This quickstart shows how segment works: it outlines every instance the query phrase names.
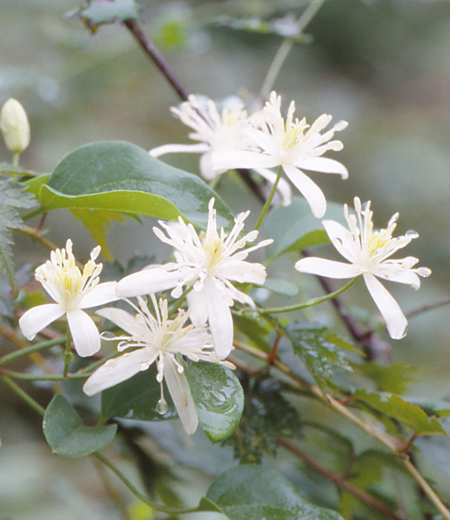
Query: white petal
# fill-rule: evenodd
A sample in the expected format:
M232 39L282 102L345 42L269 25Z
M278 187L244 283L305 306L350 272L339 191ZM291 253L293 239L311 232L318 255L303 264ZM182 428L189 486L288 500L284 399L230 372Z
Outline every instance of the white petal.
M347 279L359 276L361 273L360 269L352 264L346 264L341 262L315 257L305 257L296 262L295 269L301 272L321 276L338 279Z
M179 270L169 272L159 267L145 269L127 276L117 283L116 290L116 294L120 297L129 297L159 292L176 287L182 281L183 277Z
M371 274L365 274L364 279L369 292L378 308L385 321L387 329L392 339L402 339L406 334L407 320L400 307L396 301L383 285Z
M88 293L83 297L80 303L79 308L83 309L105 304L110 302L115 301L119 298L116 293L117 282L108 282L104 283L101 283L96 286Z
M212 165L215 170L225 170L239 168L253 169L260 168L271 168L277 166L281 163L276 159L269 155L262 154L261 152L244 151L238 150L233 151L227 150L215 150L212 160Z
M101 344L99 333L93 320L82 310L67 311L67 317L72 337L76 351L82 357L90 356L100 350Z
M123 355L117 358L109 360L90 376L83 387L84 392L90 396L113 386L130 378L142 370L142 366L148 367L152 364L156 357L156 353L149 349L143 348Z
M105 308L95 312L96 314L101 316L111 321L128 333L133 336L141 336L145 335L148 330L146 326L142 323L137 320L133 315L129 313L124 310L116 308Z
M196 431L198 424L198 419L185 374L178 373L175 363L168 357L165 358L164 375L165 379L171 396L184 429L187 434L190 435Z
M201 326L207 323L208 317L208 313L206 303L206 297L203 289L198 291L194 290L190 291L187 295L187 300L189 307L190 312L189 317L194 326Z
M229 354L233 347L233 322L230 309L217 286L215 280L208 276L204 282L204 288L206 299L206 304L208 312L208 319L214 343L214 349L219 359L225 359Z
M36 335L39 332L54 321L65 314L65 310L58 304L44 304L30 309L19 319L19 324L23 334L28 340L32 340Z
M322 218L326 211L326 199L321 189L306 175L293 165L283 165L283 169L290 180L305 198L310 206L312 212L316 218Z
M350 231L338 222L330 220L323 220L322 223L330 240L339 253L350 262L353 263L360 259L361 255L361 248L359 239L353 235Z
M289 206L292 202L292 194L291 189L288 182L281 178L278 183L277 188L280 194L283 207L284 206ZM267 180L273 185L275 182L278 173L273 172L264 168L255 168L256 172Z
M203 144L169 144L154 148L149 151L150 155L155 158L165 154L172 153L201 153L206 152L210 148L209 145L201 143Z
M344 180L345 179L348 178L348 171L344 165L337 161L333 159L322 157L312 157L302 160L297 161L299 162L294 161L295 166L299 168L314 171L328 173L333 173L340 174Z
M417 273L410 270L397 272L387 269L389 268L383 269L383 263L379 269L372 273L377 276L386 280L409 285L416 289L420 289L420 278Z

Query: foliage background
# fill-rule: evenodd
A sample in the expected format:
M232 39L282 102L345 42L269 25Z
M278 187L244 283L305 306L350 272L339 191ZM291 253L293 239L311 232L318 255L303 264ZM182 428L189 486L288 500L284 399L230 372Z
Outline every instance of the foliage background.
M408 287L399 300L406 311L449 292L450 222L450 4L446 1L404 0L327 0L306 31L314 37L311 46L294 46L274 86L286 100L296 99L297 111L311 120L324 112L351 123L341 137L346 147L338 158L349 168L351 179L345 183L326 175L320 180L328 199L350 203L354 195L371 199L379 227L394 213L400 211L399 234L411 227L422 236L411 244L409 252L433 270L433 276L424 282L420 294L412 294ZM187 142L186 130L168 111L178 100L123 27L112 25L91 36L78 20L65 20L63 14L79 3L67 0L3 0L0 6L0 105L11 96L20 100L29 114L32 131L31 146L21 158L22 166L48 173L66 153L90 141L127 140L147 149L168 142ZM212 23L221 15L275 17L291 11L298 15L306 3L292 0L190 1L143 2L145 27L188 90L217 98L240 92L258 92L281 38L238 31ZM112 518L94 463L89 460L66 460L52 455L43 438L39 418L4 390L0 404L0 433L3 445L0 457L0 502L3 514L15 519ZM448 397L450 362L448 308L443 308L411 320L408 338L393 344L392 360L420 366L417 382L411 387L411 396ZM213 447L199 434L191 441L167 423L151 425L158 443L163 437L180 451L193 468L184 470L179 488L186 497L203 494L215 470L210 461L216 460L218 471L234 465L231 451ZM125 262L135 251L160 255L163 260L165 252L154 247L151 218L139 223L130 221L112 226L111 249L119 261ZM86 257L93 244L87 232L66 212L60 210L49 218L50 238L61 246L72 236L77 256ZM219 191L235 211L259 208L251 193L243 194L236 178L223 179ZM32 261L43 252L28 239L18 238L21 262ZM196 173L198 156L167 156L166 161ZM373 308L366 294L354 291L345 297ZM437 472L435 479L448 495L450 488L448 478ZM289 473L293 464L281 454L278 466ZM10 159L0 143L0 157ZM201 443L202 457L193 447Z

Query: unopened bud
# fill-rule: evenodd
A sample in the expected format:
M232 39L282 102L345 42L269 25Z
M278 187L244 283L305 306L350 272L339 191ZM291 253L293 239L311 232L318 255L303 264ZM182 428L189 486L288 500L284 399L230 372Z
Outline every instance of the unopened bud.
M17 100L10 98L3 106L0 116L0 126L7 149L14 153L21 153L28 147L30 140L30 127L26 112L21 104Z

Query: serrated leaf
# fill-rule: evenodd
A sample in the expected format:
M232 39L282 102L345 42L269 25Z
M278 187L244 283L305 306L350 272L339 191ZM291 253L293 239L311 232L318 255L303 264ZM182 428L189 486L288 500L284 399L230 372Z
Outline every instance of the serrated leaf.
M66 457L81 457L95 452L107 445L112 441L116 433L117 425L112 425L89 427L83 424L80 417L68 401L62 395L58 394L54 396L45 413L43 425L43 429L45 437L53 452Z
M267 247L267 254L271 260L283 254L294 251L298 252L304 249L312 246L329 242L328 236L322 225L321 220L314 217L308 204L305 199L298 197L294 197L291 205L286 207L280 206L273 209L268 215L265 228L267 238L271 238L275 241ZM335 203L328 203L325 218L334 220L344 223L343 206Z
M90 29L95 32L99 25L130 20L134 20L140 18L140 5L134 0L88 0L78 9L73 10L66 14L67 17L78 17L83 20Z
M295 354L300 357L318 385L323 389L328 385L333 387L333 369L338 368L349 371L353 371L344 353L345 344L351 346L339 338L335 335L329 332L327 328L301 321L297 321L289 324L286 330L287 335L291 342Z
M56 167L46 185L45 178L40 184L28 182L29 189L37 192L41 205L40 212L61 208L83 208L114 211L132 215L143 215L170 220L179 216L206 230L209 200L214 196L218 227L230 227L234 225L234 217L231 211L215 192L197 176L172 167L150 156L147 151L131 143L116 141L108 141L86 145L68 154Z
M221 365L204 361L194 362L187 360L184 364L187 379L201 427L212 442L222 441L228 438L234 431L238 425L241 417L244 405L244 396L242 388L238 380L231 370Z
M271 330L267 328L259 315L252 317L244 315L235 315L233 319L235 327L242 333L259 349L267 353L271 353L272 347L268 341L268 337L271 331Z
M83 223L84 227L90 232L95 243L101 246L103 254L108 261L112 262L113 258L107 246L107 236L106 238L107 228L111 225L112 219L124 223L124 217L116 212L105 210L100 211L91 209L77 208L79 209L70 209L75 218Z
M207 493L207 498L216 504L229 520L343 520L339 514L331 510L318 507L308 502L300 496L291 483L282 475L271 469L255 465L242 465L231 469L218 477L212 484Z
M168 391L165 392L165 396L168 406L168 410L163 416L155 409L160 396L160 385L156 379L156 368L153 364L150 368L137 374L131 378L102 392L102 399L100 420L103 424L112 417L120 417L130 419L150 421L158 421L171 419L177 417L176 411Z
M403 363L384 366L373 363L366 363L359 365L353 364L354 369L360 371L372 380L377 386L380 391L388 392L397 394L401 394L407 391L409 385L417 379L417 368L411 367ZM447 404L450 408L450 403Z
M16 208L23 208L27 209L36 206L36 199L29 193L25 189L22 185L11 181L8 179L0 181L0 271L5 269L14 297L16 297L18 292L17 280L13 262L13 255L11 247L14 243L12 238L11 229L19 229L23 227L23 222Z
M422 408L411 403L394 394L369 392L364 389L355 390L354 397L358 400L364 402L372 408L386 415L411 427L417 435L429 435L436 434L447 435L438 417L433 416L429 417Z

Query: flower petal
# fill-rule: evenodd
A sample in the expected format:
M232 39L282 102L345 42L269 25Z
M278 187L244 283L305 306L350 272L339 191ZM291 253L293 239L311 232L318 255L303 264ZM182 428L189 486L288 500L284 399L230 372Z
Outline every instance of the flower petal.
M383 285L371 274L364 274L364 279L369 292L378 308L385 321L388 332L392 339L402 339L406 334L407 324L407 320L400 307L396 301Z
M352 263L358 262L361 257L361 248L359 239L352 234L348 229L336 221L330 220L323 220L322 223L332 244L345 259Z
M361 273L360 269L352 264L346 264L341 262L315 257L306 257L308 258L303 258L296 262L295 269L301 272L321 276L338 279L344 279L353 278L359 276Z
M290 180L305 198L310 206L312 212L316 218L322 218L326 211L326 199L321 189L306 175L295 166L284 164L283 169Z
M76 310L67 312L67 317L69 326L76 351L82 357L90 356L100 350L101 344L99 333L95 324L91 317L87 315L84 311L78 309Z
M219 359L225 359L229 354L233 348L233 322L230 309L223 296L214 279L208 276L204 281L204 290L206 298L206 304L208 312L208 319L214 344L214 349Z
M225 170L239 168L253 169L260 168L272 168L280 165L280 161L270 155L266 155L258 151L255 152L251 151L236 150L232 151L223 149L225 150L215 150L212 159L212 166L214 170Z
M44 304L30 309L19 319L19 324L23 334L28 340L32 340L36 335L39 332L54 321L65 314L65 310L58 304Z
M326 173L333 173L340 174L344 180L348 178L348 170L344 165L337 161L333 159L322 157L310 157L305 159L297 161L294 161L294 165L299 168L314 171Z
M170 272L160 267L154 266L140 271L127 276L118 282L116 288L116 294L120 297L129 297L154 293L173 288L182 283L184 277L182 272L178 269Z
M109 360L91 375L84 385L83 390L87 395L91 396L126 380L130 378L142 370L143 365L147 368L152 364L155 359L157 354L152 350L147 348L143 348L123 355L117 358Z
M151 156L156 158L162 155L170 153L203 153L209 150L209 145L202 143L200 144L168 144L153 148L148 152Z
M281 178L278 183L277 188L281 197L281 202L283 206L289 206L292 202L292 192L288 182ZM255 171L273 185L275 182L277 175L278 174L268 169L262 168L254 168Z
M89 292L83 297L80 303L79 308L83 309L105 304L110 302L115 301L120 298L116 295L116 290L117 282L111 282L101 283L96 286Z
M96 311L96 314L101 316L113 322L122 329L127 332L132 336L144 336L148 331L147 327L141 322L136 319L136 317L129 313L124 310L117 308L106 308Z
M199 290L194 289L187 294L187 300L189 307L190 312L189 315L190 319L194 326L201 326L207 323L208 317L208 312L206 304L206 297L203 289Z
M196 431L198 424L198 419L188 384L184 373L178 373L176 365L170 357L166 356L165 359L164 372L164 376L171 396L184 429L187 434L190 435Z

